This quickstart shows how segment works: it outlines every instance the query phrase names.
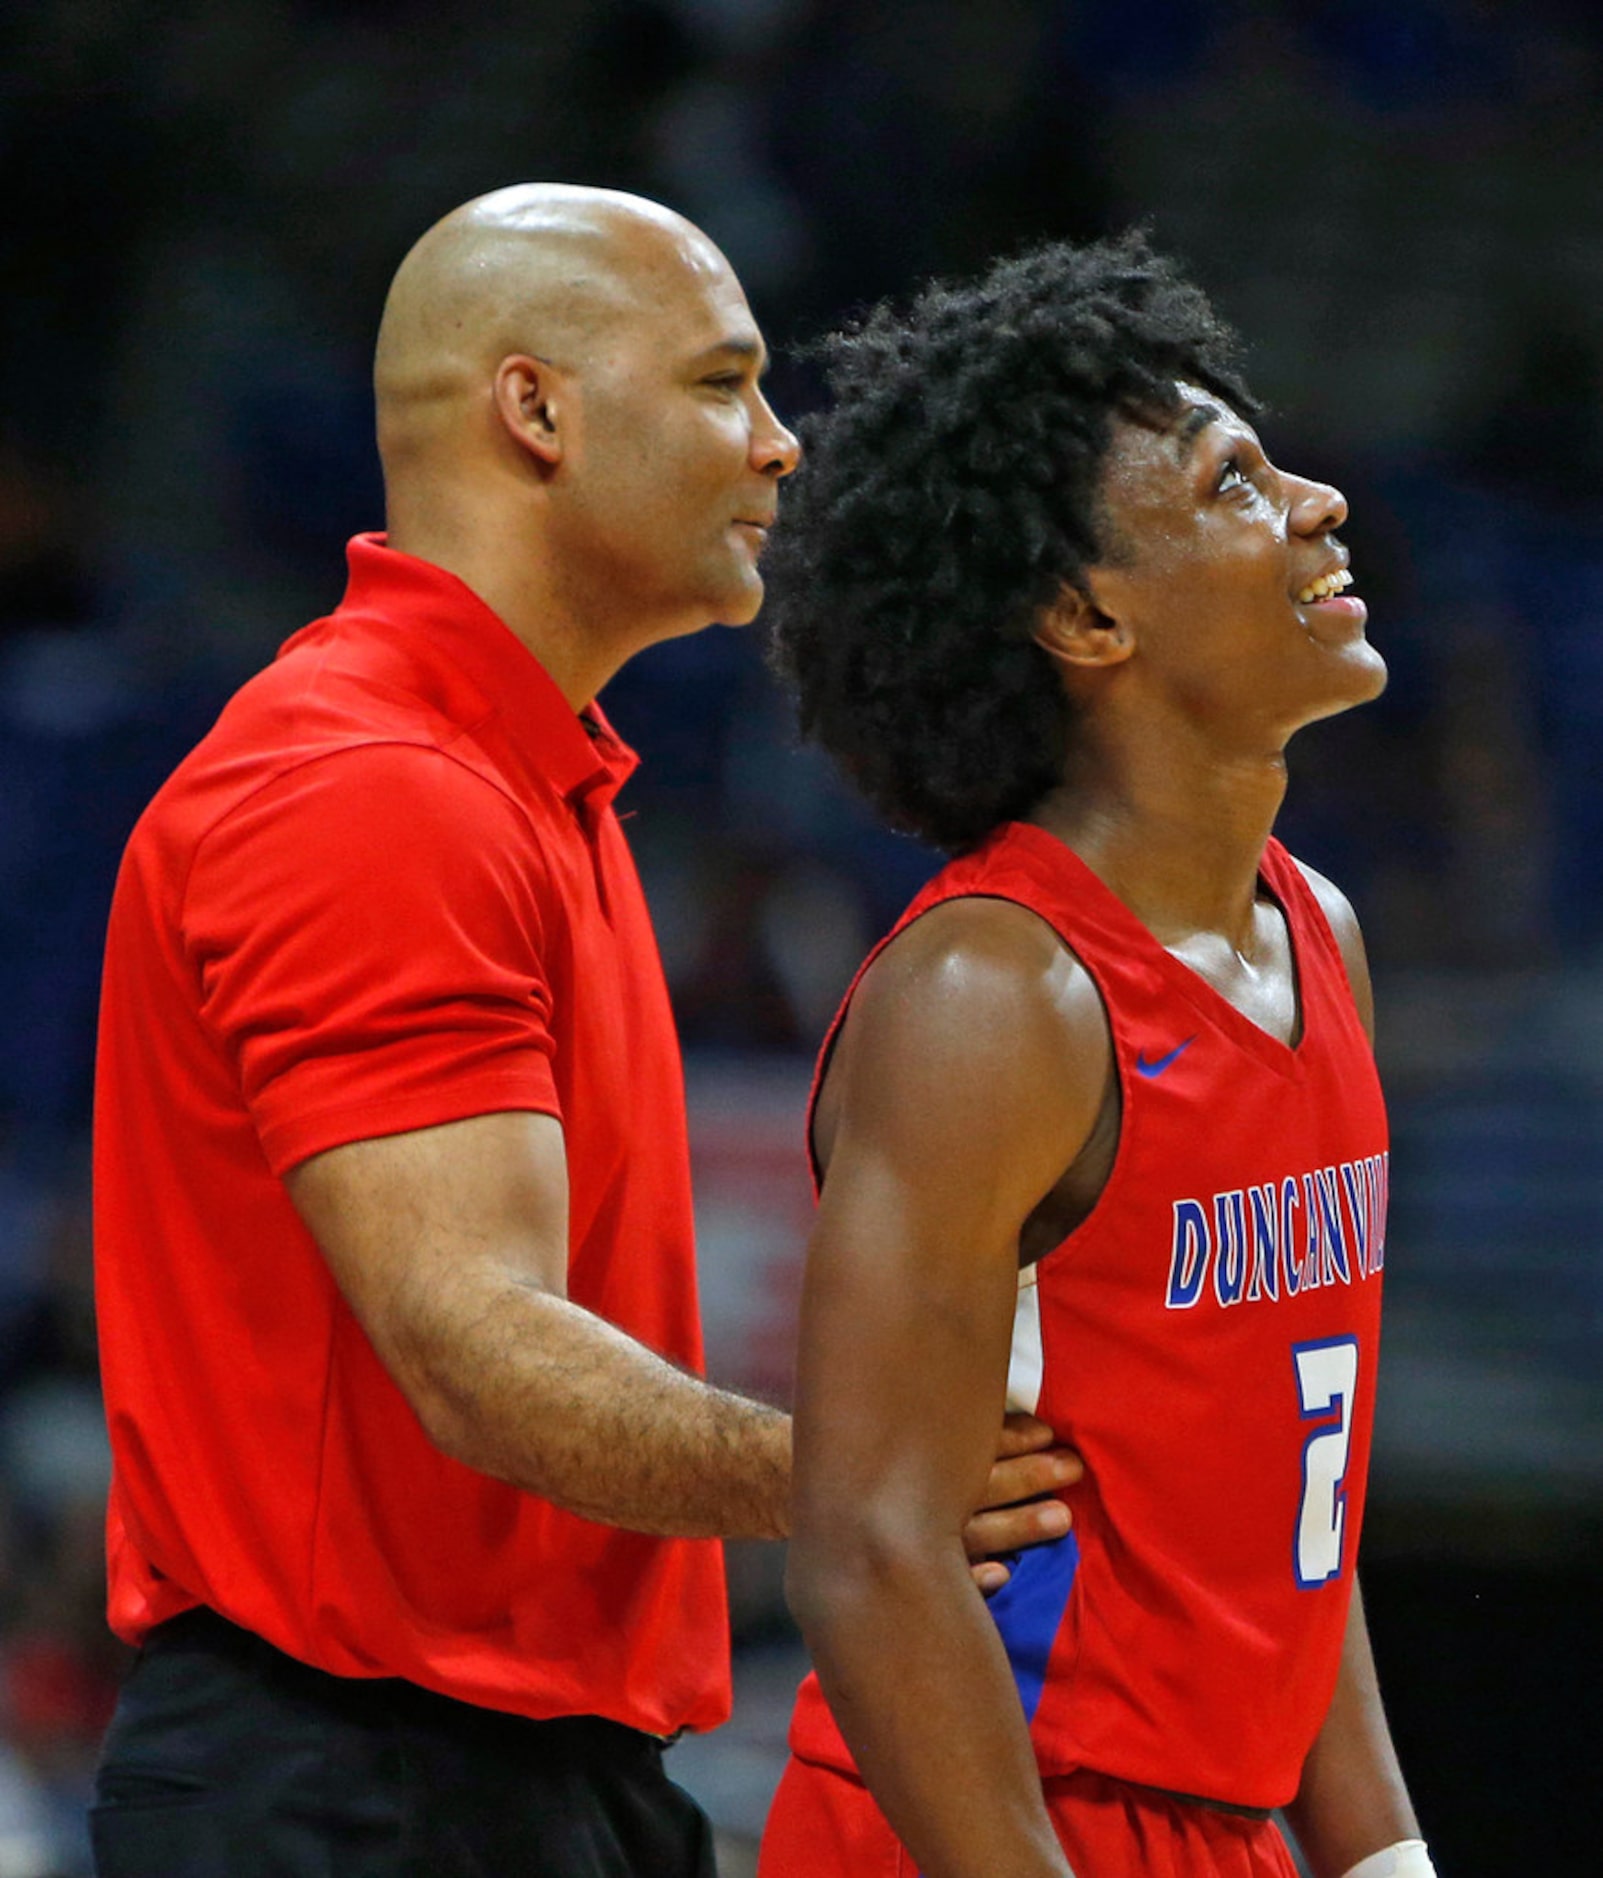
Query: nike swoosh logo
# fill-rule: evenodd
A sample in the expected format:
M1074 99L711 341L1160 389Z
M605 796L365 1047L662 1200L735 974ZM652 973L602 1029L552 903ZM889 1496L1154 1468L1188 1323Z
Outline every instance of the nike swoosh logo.
M1165 1055L1155 1060L1149 1061L1143 1052L1137 1052L1136 1067L1138 1073L1147 1078L1154 1078L1160 1075L1173 1064L1176 1060L1197 1039L1195 1035L1185 1040Z

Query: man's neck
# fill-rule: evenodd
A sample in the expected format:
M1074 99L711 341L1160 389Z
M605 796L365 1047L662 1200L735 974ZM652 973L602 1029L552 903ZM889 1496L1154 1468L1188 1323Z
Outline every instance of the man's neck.
M1286 775L1283 753L1273 750L1254 756L1174 752L1153 741L1114 759L1106 749L1087 755L1075 774L1040 803L1030 818L1066 842L1165 946L1202 932L1217 933L1239 949L1252 934L1260 861L1285 793Z
M502 545L489 545L492 530L477 528L470 532L441 524L397 523L393 518L387 538L389 546L442 568L462 581L538 660L576 713L590 703L636 648L619 643L619 637L579 624L571 604L551 580L548 560L535 549L511 559Z

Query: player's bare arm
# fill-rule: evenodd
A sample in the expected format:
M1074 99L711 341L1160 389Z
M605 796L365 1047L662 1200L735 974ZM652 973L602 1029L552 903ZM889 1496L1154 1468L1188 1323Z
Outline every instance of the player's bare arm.
M790 1418L775 1408L705 1384L567 1298L567 1180L561 1124L547 1114L494 1114L340 1147L306 1161L289 1176L290 1193L370 1339L436 1445L454 1458L591 1518L654 1534L778 1538L788 1529ZM1017 1549L1067 1530L1067 1510L1048 1496L1080 1470L1034 1417L1012 1417L992 1446L996 1457L966 1538L970 1557ZM979 1563L975 1575L988 1588L1007 1576L1001 1564Z
M1317 1878L1339 1878L1360 1860L1381 1849L1419 1837L1419 1827L1394 1748L1379 1693L1360 1589L1355 1583L1337 1686L1324 1724L1306 1761L1300 1793L1286 1814ZM1358 1012L1372 1042L1375 1032L1373 991L1361 929L1350 903L1332 881L1302 865L1341 949Z
M1339 1878L1376 1851L1420 1838L1420 1830L1391 1739L1378 1688L1360 1589L1354 1584L1338 1681L1324 1725L1307 1757L1299 1793L1286 1812L1315 1878Z
M887 1816L927 1878L1061 1877L1069 1869L1048 1820L1017 1694L998 1634L965 1569L960 1530L982 1487L1006 1384L1022 1228L1096 1127L1111 1071L1107 1025L1093 985L1044 924L1019 908L977 898L938 908L914 924L883 953L860 985L820 1105L820 1149L828 1161L802 1306L795 1497L788 1589L836 1720Z

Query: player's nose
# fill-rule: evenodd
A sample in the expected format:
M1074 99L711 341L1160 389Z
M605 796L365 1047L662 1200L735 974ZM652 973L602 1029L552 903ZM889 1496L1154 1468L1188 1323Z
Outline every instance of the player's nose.
M1316 535L1337 530L1346 522L1349 511L1345 496L1337 486L1309 478L1292 476L1287 479L1290 486L1292 524L1296 532L1307 535Z

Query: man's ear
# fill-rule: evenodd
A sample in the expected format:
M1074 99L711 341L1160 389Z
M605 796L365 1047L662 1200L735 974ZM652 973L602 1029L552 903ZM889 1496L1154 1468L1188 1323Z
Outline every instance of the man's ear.
M560 372L547 362L532 355L510 355L499 364L493 384L496 412L510 437L545 469L555 469L563 459L568 425L568 402L572 392Z
M1082 669L1111 666L1126 661L1134 650L1133 635L1119 616L1102 610L1090 591L1065 583L1053 601L1039 613L1033 638L1056 662Z

